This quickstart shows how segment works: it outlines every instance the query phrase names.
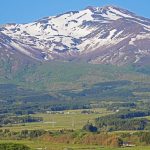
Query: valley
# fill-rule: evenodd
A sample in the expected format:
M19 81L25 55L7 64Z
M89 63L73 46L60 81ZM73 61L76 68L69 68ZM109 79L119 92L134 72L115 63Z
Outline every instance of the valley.
M149 137L149 112L150 107L149 96L150 88L148 67L123 66L103 65L98 65L82 63L74 63L50 62L52 63L38 65L24 70L24 73L9 74L9 78L7 82L3 79L0 85L1 111L0 143L5 143L6 141L24 144L34 149L39 148L44 149L46 144L48 150L55 149L82 149L82 147L87 150L92 149L121 149L116 140L120 139L126 142L131 142L135 144L134 149L140 149L141 146L146 145L142 148L149 149L149 144L143 138L145 136ZM129 119L121 120L118 117L117 113L130 114L135 113L134 117ZM114 126L111 121L116 121L121 124L125 120L124 124L130 122L130 128L122 125L122 128L118 128L115 124ZM100 117L101 123L109 120L109 123L106 128L101 126L94 121ZM107 147L107 139L104 138L108 133L111 140L115 140L112 146L109 142L110 147ZM96 126L98 130L96 133L92 131L95 127ZM86 140L92 144L85 144ZM133 139L129 136L134 133ZM93 138L98 140L93 143ZM10 75L15 76L15 78L11 78ZM131 148L122 148L126 150ZM77 140L77 144L73 142ZM37 145L37 140L39 144Z

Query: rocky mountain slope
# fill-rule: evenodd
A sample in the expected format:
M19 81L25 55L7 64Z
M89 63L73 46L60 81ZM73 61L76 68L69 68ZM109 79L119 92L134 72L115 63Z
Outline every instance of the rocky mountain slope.
M57 16L47 17L36 21L32 23L22 24L8 24L0 26L0 55L1 61L10 60L19 61L18 65L21 63L33 61L48 61L52 60L71 61L79 61L92 63L97 64L113 64L117 65L134 64L146 64L150 62L150 20L143 17L140 17L131 12L117 7L111 6L101 7L87 7L85 10L68 12Z

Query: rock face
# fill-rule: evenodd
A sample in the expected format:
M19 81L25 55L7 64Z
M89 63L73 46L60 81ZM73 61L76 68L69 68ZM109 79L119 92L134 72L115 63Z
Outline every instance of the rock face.
M133 13L123 9L117 7L111 6L101 7L87 7L85 10L68 12L57 16L47 17L36 21L32 23L24 24L7 24L0 27L0 54L1 58L13 59L45 61L53 60L70 61L82 61L91 63L102 64L102 63L107 64L123 65L128 64L146 64L150 62L150 20L142 17L137 16Z

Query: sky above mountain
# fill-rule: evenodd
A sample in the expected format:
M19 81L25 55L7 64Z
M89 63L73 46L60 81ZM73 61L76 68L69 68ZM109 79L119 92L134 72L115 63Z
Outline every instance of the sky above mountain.
M150 12L149 8L150 4L150 0L1 0L0 3L0 24L11 23L24 23L31 22L40 18L47 17L45 16L50 16L60 14L69 11L76 10L80 10L85 8L88 6L97 6L101 7L107 5L113 5L130 10L138 15L150 18Z

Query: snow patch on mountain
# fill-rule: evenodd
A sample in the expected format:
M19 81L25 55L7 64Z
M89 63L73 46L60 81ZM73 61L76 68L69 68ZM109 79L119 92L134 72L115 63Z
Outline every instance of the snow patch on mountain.
M62 14L56 16L46 17L31 23L21 24L7 24L0 27L1 35L0 46L6 49L10 49L10 47L32 58L44 61L61 59L64 61L76 59L80 58L95 63L101 63L101 62L114 64L119 63L125 63L130 62L134 59L133 63L137 63L143 57L149 53L150 41L150 20L145 18L136 16L135 14L126 10L113 6L108 6L104 7L89 7L83 10L79 11L73 11ZM144 52L142 54L138 52L140 50Z

